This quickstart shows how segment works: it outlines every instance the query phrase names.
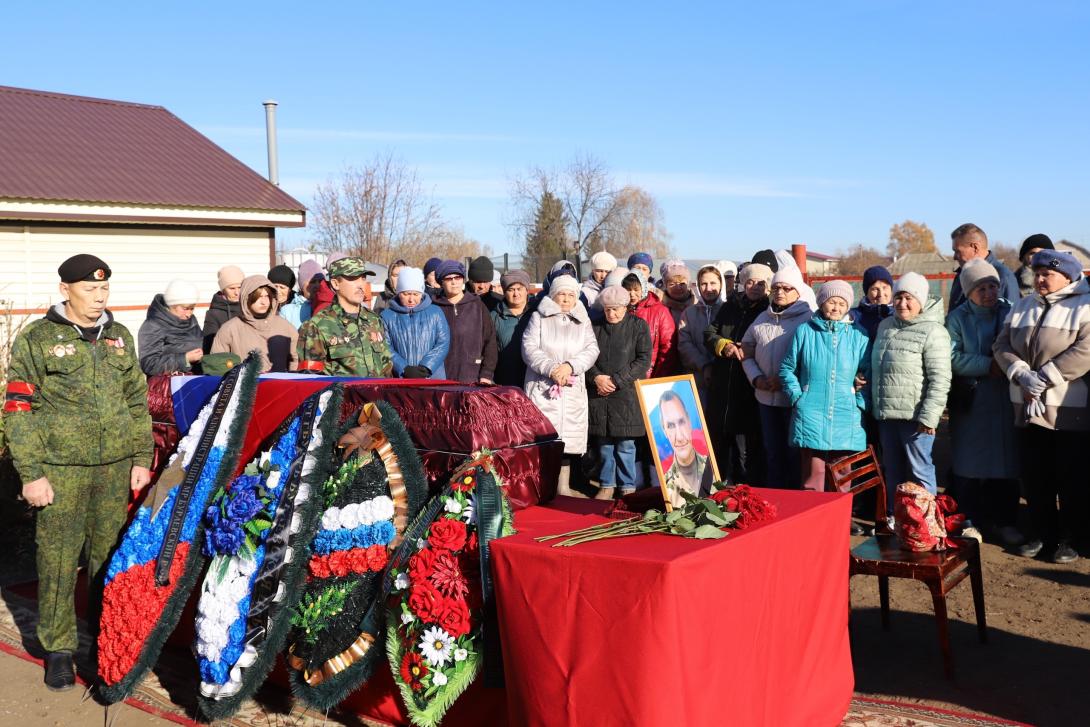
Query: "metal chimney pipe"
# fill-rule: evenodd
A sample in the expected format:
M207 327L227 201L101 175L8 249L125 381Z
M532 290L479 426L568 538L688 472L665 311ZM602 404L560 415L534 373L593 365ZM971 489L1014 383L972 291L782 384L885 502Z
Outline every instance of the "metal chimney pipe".
M269 99L263 102L266 113L267 150L268 162L268 179L274 185L279 186L278 167L278 149L276 125L276 113L277 101Z

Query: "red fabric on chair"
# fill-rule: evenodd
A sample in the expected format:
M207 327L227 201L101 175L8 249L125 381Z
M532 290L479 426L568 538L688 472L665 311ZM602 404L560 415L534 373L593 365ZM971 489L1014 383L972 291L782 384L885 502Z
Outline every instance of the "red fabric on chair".
M551 507L532 507L516 514L517 535L493 542L493 561L505 666L509 722L521 725L752 725L838 725L849 705L854 682L848 637L848 526L851 503L850 495L766 489L759 493L778 506L779 518L713 542L658 535L623 538L559 548L531 540L535 536L565 532L606 521L603 517L562 511L561 505L585 514L590 505L561 498Z

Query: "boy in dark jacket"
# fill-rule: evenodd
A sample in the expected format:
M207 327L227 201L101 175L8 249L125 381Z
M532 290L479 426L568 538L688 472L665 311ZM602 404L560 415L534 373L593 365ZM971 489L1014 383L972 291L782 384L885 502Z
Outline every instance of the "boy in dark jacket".
M465 291L465 270L461 263L453 260L444 260L436 271L436 279L440 283L441 295L434 300L445 316L450 330L450 346L445 363L446 378L466 384L493 384L498 357L498 352L495 328L486 308L478 297Z

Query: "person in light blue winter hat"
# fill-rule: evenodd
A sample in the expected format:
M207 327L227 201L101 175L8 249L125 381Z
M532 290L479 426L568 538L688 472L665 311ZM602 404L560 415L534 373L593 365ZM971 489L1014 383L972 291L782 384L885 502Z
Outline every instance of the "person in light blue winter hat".
M399 271L394 297L389 300L380 315L390 343L394 373L405 378L421 378L446 379L444 363L450 347L450 331L445 316L425 290L425 277L422 269L411 267L402 267Z

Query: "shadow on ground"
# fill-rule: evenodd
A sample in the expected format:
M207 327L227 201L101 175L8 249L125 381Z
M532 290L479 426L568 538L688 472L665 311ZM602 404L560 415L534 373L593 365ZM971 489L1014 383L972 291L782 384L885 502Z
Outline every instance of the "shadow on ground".
M882 632L879 608L865 608L852 610L851 631L857 693L901 699L939 701L1008 719L1047 727L1086 726L1088 701L1085 679L1090 650L1038 640L990 627L987 644L979 644L975 623L951 620L949 626L956 673L953 682L944 678L934 616L894 610L891 614L892 631ZM1090 622L1088 613L1075 617Z

